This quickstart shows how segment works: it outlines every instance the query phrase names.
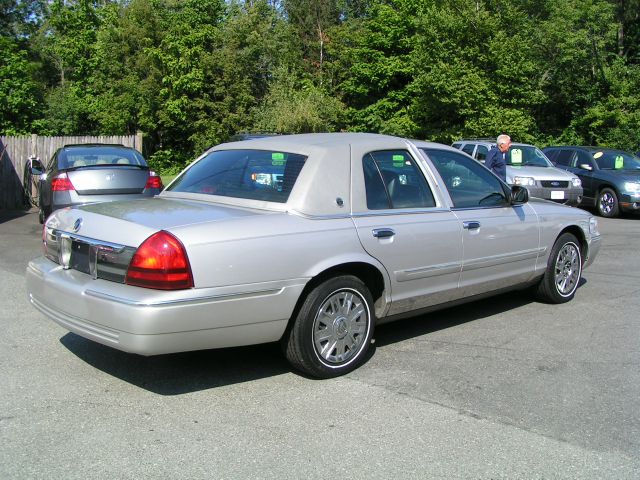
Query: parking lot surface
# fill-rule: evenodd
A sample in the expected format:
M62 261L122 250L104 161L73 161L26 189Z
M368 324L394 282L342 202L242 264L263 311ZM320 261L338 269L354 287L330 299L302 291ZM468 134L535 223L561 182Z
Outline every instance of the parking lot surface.
M539 304L525 292L512 293L378 327L374 355L363 367L342 378L315 381L293 372L275 344L168 355L147 358L120 352L73 335L38 313L27 301L24 274L28 261L40 254L40 229L36 212L0 212L0 330L0 479L41 478L207 478L487 478L640 478L640 217L599 220L604 242L597 260L586 272L573 302L562 305Z

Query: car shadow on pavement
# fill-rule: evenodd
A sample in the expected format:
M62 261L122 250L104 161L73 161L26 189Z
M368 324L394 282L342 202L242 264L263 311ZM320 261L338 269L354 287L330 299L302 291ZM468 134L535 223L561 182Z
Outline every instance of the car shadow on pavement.
M277 343L231 348L179 353L146 357L117 350L86 339L73 333L68 333L59 340L63 346L79 358L95 368L136 386L161 395L178 395L290 373L294 373L303 378L314 379L292 369ZM376 347L382 347L518 308L535 301L530 291L518 291L480 300L379 326L375 333L375 343L368 353L366 362L374 355ZM581 279L580 286L587 282Z
M375 347L382 347L456 326L513 310L516 316L515 310L520 307L537 302L530 289L514 291L448 308L427 313L421 315L382 325L377 328L375 334ZM578 288L586 284L586 280L581 277Z
M10 210L6 210L0 209L0 224L7 222L16 218L22 217L31 213L29 209L27 208L21 210L14 209Z
M170 354L146 357L117 350L86 339L73 333L68 333L59 340L63 346L82 360L101 371L144 389L162 395L178 395L285 374L292 371L277 343L241 347Z

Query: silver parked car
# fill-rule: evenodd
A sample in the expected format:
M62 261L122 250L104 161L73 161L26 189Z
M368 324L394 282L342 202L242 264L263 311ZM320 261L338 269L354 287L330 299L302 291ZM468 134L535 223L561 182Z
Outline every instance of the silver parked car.
M521 185L528 189L530 196L545 199L572 206L578 206L582 200L583 190L581 180L577 175L555 167L542 151L535 146L521 143L513 143L507 155L506 181L510 185ZM463 151L483 164L490 149L496 145L494 140L470 139L455 142L453 146Z
M117 349L147 355L280 341L292 366L312 376L329 377L343 374L363 363L376 325L508 290L532 286L543 301L561 303L573 299L584 268L594 260L601 242L596 219L587 212L540 200L528 201L528 192L521 186L509 187L476 161L449 146L382 135L338 133L283 136L222 144L209 150L183 171L159 196L148 200L89 205L56 211L47 221L43 231L44 255L30 262L27 269L28 298L37 309L73 333Z
M31 175L40 175L38 192L39 219L41 224L52 211L62 208L90 203L148 197L159 194L163 187L160 177L154 172L150 170L143 156L135 149L118 145L96 144L84 144L80 145L67 145L57 150L45 168L38 160L32 160Z

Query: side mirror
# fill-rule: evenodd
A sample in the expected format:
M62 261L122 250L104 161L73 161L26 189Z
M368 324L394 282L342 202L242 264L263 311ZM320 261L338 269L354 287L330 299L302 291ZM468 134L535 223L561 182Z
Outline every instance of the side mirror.
M40 160L36 159L32 159L31 162L30 171L32 175L41 175L43 174L45 169Z
M517 185L511 186L511 205L520 205L528 202L529 198L529 194L527 189L525 187Z
M580 164L579 167L581 169L589 171L592 171L593 169L592 165L586 164Z

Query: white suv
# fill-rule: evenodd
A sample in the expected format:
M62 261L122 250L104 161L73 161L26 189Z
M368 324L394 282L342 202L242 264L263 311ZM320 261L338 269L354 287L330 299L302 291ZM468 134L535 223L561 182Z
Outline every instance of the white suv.
M508 153L507 159L506 180L509 185L518 185L526 187L530 196L541 198L572 206L578 205L582 199L583 191L581 180L574 174L554 167L542 151L536 147L529 144L513 143ZM452 146L461 150L483 164L490 149L496 146L495 140L481 139L465 139L455 142Z

